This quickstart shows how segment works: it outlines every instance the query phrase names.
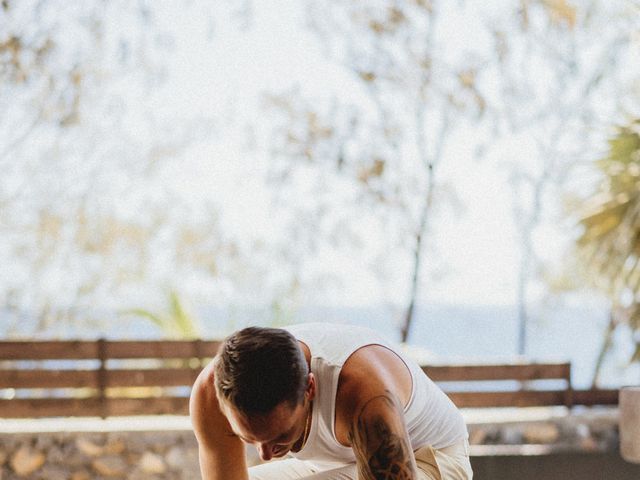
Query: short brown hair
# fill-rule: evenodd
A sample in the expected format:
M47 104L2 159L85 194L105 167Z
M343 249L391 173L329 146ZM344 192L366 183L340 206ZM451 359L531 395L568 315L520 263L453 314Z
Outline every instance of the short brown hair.
M218 352L214 366L215 385L218 396L223 398L244 414L266 414L272 411L276 406L285 401L293 407L302 402L306 388L309 370L305 357L295 337L286 330L274 328L249 327L234 333L225 339Z

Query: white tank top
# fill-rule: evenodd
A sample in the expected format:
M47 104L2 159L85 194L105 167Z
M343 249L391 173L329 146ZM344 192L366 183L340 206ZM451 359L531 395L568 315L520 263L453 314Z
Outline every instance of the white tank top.
M405 420L413 450L429 445L436 449L448 446L468 437L466 426L460 412L444 393L429 379L415 361L403 354L377 333L369 329L348 325L317 323L310 323L290 326L284 328L309 347L311 354L311 369L316 379L316 393L309 436L305 446L298 452L289 455L304 460L323 468L331 467L337 464L352 463L356 461L353 450L340 444L335 437L335 402L339 377L343 365L353 352L364 346L371 345L381 345L388 348L401 358L410 370L412 381L412 393L404 410Z

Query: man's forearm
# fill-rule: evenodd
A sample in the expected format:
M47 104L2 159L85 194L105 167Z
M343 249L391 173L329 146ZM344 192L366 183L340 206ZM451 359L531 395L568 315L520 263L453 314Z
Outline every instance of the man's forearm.
M244 445L237 437L221 436L215 444L211 444L204 441L199 441L198 446L201 475L203 480L249 480L249 476Z

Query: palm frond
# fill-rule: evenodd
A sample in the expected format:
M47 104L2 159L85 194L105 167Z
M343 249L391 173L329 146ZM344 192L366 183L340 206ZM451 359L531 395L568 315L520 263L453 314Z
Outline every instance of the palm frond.
M167 325L166 319L145 309L137 308L130 309L124 310L120 314L139 316L147 319L151 321L163 329L165 329Z
M594 382L596 381L605 355L611 347L613 330L620 324L627 324L635 336L640 328L640 119L625 127L618 127L608 143L608 153L595 164L602 174L602 181L597 190L584 204L579 221L583 233L576 239L576 256L584 263L585 279L595 287L603 291L611 298L612 308L610 325L598 359ZM630 362L640 362L640 343L634 341L636 348ZM633 299L628 308L619 308L628 302L629 293Z
M175 326L182 336L186 338L194 338L198 337L198 329L195 323L194 317L189 314L185 309L178 295L174 290L170 294L170 307L171 317L173 320Z
M200 332L195 319L185 308L176 291L169 292L169 304L166 312L161 314L155 313L145 309L139 308L128 309L121 312L123 314L128 314L138 316L149 320L159 327L168 336L172 338L194 339L200 337Z

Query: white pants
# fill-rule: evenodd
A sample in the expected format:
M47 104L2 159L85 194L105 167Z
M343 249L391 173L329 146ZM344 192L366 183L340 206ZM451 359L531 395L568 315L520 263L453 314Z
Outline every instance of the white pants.
M471 480L473 476L468 455L468 444L465 440L464 444L439 450L435 450L428 446L421 448L415 452L416 463L418 467L420 480ZM357 480L357 473L355 464L349 464L333 469L319 471L313 466L306 462L295 459L287 459L274 461L249 468L250 480Z
M334 469L320 471L306 462L295 459L287 459L283 460L278 460L249 468L250 480L298 480L302 479L307 480L356 480L356 468L355 464L349 464L345 466Z

